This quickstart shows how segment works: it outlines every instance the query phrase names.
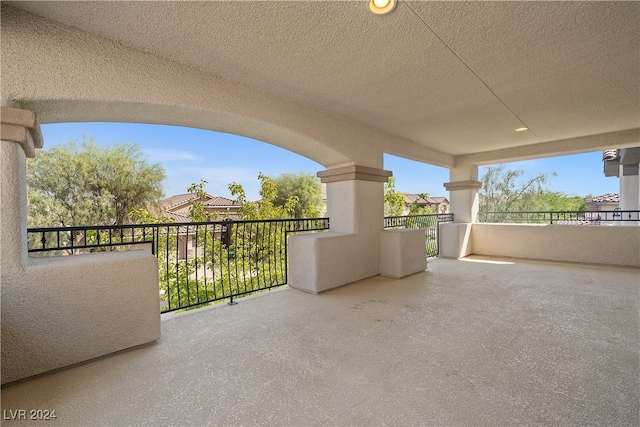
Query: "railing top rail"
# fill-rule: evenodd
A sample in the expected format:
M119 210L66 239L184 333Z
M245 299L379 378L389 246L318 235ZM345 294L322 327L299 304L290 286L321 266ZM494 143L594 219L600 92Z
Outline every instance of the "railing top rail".
M626 210L604 211L580 210L568 210L562 211L555 210L551 211L482 211L478 214L523 214L546 213L595 213L599 214L608 213L636 213L640 212L640 210Z
M439 214L434 213L432 214L427 214L411 215L391 216L386 216L383 218L388 219L407 218L428 217L446 216L450 216L454 214L451 213Z
M636 222L640 221L640 210L614 210L610 211L582 210L566 210L564 211L491 211L478 213L478 222L489 223L548 223L552 224L556 223L566 225L612 225L619 222Z
M139 224L107 225L79 226L40 227L32 228L28 228L28 232L72 231L99 230L132 229L163 227L181 227L207 225L225 225L231 223L237 224L250 223L273 223L278 222L293 223L297 223L305 221L320 221L328 223L329 217L323 217L320 218L277 219L253 220L228 220L214 221L192 222L175 222Z

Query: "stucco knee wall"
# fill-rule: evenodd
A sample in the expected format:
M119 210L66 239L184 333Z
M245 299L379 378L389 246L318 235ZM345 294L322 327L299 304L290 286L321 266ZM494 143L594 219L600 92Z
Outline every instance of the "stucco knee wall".
M317 293L379 274L380 239L379 230L374 233L360 234L349 234L336 232L296 235L289 237L289 274L288 281L290 286L313 293Z
M471 233L472 253L479 255L502 256L545 260L603 264L630 266L640 267L640 227L560 225L485 224L473 224Z
M401 278L419 272L424 271L427 267L427 263L425 247L426 229L392 229L380 231L381 240L380 245L380 275L392 278Z
M471 251L471 242L470 238L471 234L472 223L444 223L439 225L439 240L440 252L439 256L446 258L453 258L458 259L470 255Z
M2 272L2 360L1 367L3 384L92 359L118 351L157 340L160 336L160 318L157 259L145 250L48 258L31 258L22 271Z

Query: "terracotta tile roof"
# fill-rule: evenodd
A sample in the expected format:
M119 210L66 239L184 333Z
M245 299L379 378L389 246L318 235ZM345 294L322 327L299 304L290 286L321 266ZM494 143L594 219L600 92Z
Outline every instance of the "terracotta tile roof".
M204 202L204 206L213 207L220 207L237 206L241 206L232 200L225 197L219 196L215 196L211 199Z
M428 200L432 201L431 203L438 203L448 202L447 198L445 197L430 197L426 200L430 201Z
M160 201L161 204L164 209L172 209L187 204L192 199L197 196L193 193L175 195ZM222 196L213 196L206 192L206 198L203 203L204 206L213 207L223 207L240 206L230 199Z
M172 212L166 211L165 214L168 218L173 219L175 222L180 223L187 222L191 222L191 220L188 215L187 213L176 212Z
M589 202L598 203L619 203L619 193L610 193L592 198Z
M439 204L449 200L444 197L429 197L425 200L426 199L421 198L419 194L407 193L403 193L405 200L405 204L410 204L417 200L419 204Z
M168 209L188 203L191 199L197 196L193 193L186 193L184 194L174 195L165 199L161 200L160 202L163 208ZM214 198L206 192L207 200Z
M188 223L193 221L191 219L186 212L165 212L166 216L171 219L172 219L177 223ZM233 221L239 221L242 219L240 215L234 213L228 215L219 215L219 218L215 221L226 221L227 219Z
M612 160L618 159L620 150L616 149L609 149L603 151L603 155L602 159L603 161Z

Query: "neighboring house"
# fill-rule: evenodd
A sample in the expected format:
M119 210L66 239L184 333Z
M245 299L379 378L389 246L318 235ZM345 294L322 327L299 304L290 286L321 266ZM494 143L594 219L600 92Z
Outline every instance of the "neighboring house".
M432 208L434 213L441 214L449 213L449 200L445 197L427 197L426 199L421 197L420 194L403 193L405 200L405 204L403 212L403 216L408 213L411 206L416 201L420 208L428 207Z
M225 221L229 220L233 221L240 220L241 217L238 211L241 206L230 199L220 196L215 196L205 193L205 199L198 199L203 205L206 212L212 214L217 214L217 217L214 216L213 221ZM190 193L171 196L171 197L161 200L162 214L178 223L185 223L192 222L188 214L192 206L192 201L197 198L195 194ZM177 228L179 242L178 249L178 259L192 258L196 255L194 238L195 236L195 228L186 226ZM219 240L224 238L223 234L227 231L226 225L216 225L213 229L214 239Z
M619 208L619 193L610 193L599 196L593 198L587 202L588 207L587 208L588 211L613 211Z
M178 222L190 222L188 215L192 205L192 200L196 199L195 193L188 193L172 196L160 201L164 215ZM228 198L220 196L215 196L205 193L205 198L197 200L203 203L206 212L212 214L218 214L216 219L221 221L226 219L239 220L240 218L238 211L241 205L237 204L232 200Z

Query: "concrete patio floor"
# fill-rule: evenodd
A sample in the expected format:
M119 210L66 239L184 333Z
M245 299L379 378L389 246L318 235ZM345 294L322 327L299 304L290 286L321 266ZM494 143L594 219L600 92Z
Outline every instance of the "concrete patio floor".
M316 296L288 288L241 300L237 306L222 305L177 315L163 321L161 338L157 343L2 388L3 425L136 425L396 425L474 425L640 425L640 330L639 326L640 274L639 269L478 257L463 260L436 259L429 262L428 271L399 280L375 277ZM17 409L55 410L57 418L51 421L6 420Z

